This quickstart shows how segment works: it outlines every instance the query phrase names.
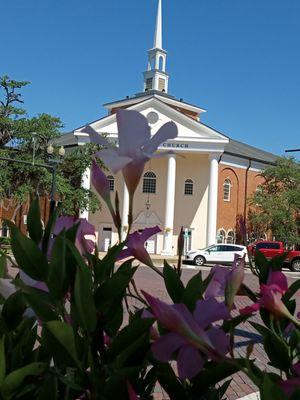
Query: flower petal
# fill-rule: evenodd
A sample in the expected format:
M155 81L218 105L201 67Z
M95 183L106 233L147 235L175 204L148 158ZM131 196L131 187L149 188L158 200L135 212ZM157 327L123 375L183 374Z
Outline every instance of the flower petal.
M150 128L147 119L143 115L136 111L130 110L119 109L116 114L117 118L118 130L119 148L119 152L121 156L125 156L134 157L136 150L140 148L150 137Z
M225 293L225 289L228 277L229 276L231 271L228 269L218 265L215 265L212 269L210 273L211 276L212 274L212 278L206 290L205 295L206 298L213 297L224 296Z
M145 242L152 236L162 231L161 230L158 226L156 226L154 227L146 228L140 233L140 237L143 242Z
M229 345L230 343L228 335L226 335L224 331L217 327L213 327L207 331L207 333L209 337L214 349L216 350L218 354L223 355L225 355L229 350Z
M149 155L155 152L160 145L161 144L167 141L167 140L176 138L178 134L178 130L177 126L174 122L170 121L162 126L158 131L145 145L142 151Z
M99 133L94 130L90 125L86 125L85 127L80 130L80 132L89 134L90 138L90 142L93 143L103 146L109 149L112 149L112 147L110 143Z
M186 343L182 337L176 333L168 333L162 336L152 344L151 349L155 357L159 360L163 362L166 362L172 359L172 357L173 353Z
M279 271L273 271L271 270L268 277L267 285L276 285L281 289L282 293L285 293L288 289L288 284L286 276L281 272Z
M133 160L130 157L120 156L118 152L116 150L112 149L105 149L98 152L97 152L95 156L101 159L104 164L115 174L123 168Z
M246 306L246 307L239 310L241 315L246 315L251 314L259 310L261 306L262 305L258 302L256 303L255 303L250 306Z
M221 320L225 320L230 318L230 314L227 308L224 303L220 303L214 298L212 297L208 299L201 301L202 300L197 301L195 310L194 312L194 316L199 325L204 328L214 322Z
M17 290L14 284L11 283L11 281L13 280L9 279L0 278L0 292L1 296L5 299L9 298L12 294L16 292Z
M93 160L92 165L92 173L91 180L94 187L99 195L106 201L110 199L110 189L108 180L106 176L95 160Z
M189 345L185 345L180 348L177 358L178 373L180 378L183 379L188 378L186 379L191 379L197 375L202 369L204 364L204 360L199 351L195 348Z

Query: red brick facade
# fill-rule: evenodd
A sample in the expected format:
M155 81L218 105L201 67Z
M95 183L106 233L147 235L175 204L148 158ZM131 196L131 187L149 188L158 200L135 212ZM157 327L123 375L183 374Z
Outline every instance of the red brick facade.
M240 216L247 217L249 209L250 209L249 200L254 192L256 191L258 186L264 181L259 172L252 171L251 169L234 167L220 163L219 166L219 178L218 201L218 212L217 227L218 231L224 230L226 234L231 231L235 231L237 217ZM224 199L224 184L226 180L230 180L230 193L229 200Z
M27 231L26 222L26 217L28 213L29 203L26 203L22 205L17 205L12 199L7 199L0 202L0 236L7 236L7 231L5 225L5 220L10 220L14 221L17 226L21 229L24 234ZM50 203L49 199L44 197L40 199L40 205L41 219L43 224L47 223L49 217Z

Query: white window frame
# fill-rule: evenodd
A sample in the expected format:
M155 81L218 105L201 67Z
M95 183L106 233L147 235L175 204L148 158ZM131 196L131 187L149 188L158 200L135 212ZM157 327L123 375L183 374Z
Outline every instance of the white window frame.
M230 179L228 178L227 177L224 181L223 186L223 201L230 202L231 200L231 194L232 184ZM226 191L228 191L228 196L225 196L225 188L226 186Z
M108 175L107 178L107 179L109 183L109 190L112 192L116 191L115 190L115 179L112 175Z
M193 196L194 194L194 183L192 179L187 179L185 180L184 189L184 195L187 196ZM191 193L187 193L190 191L191 191Z
M157 178L156 174L152 171L148 171L143 175L142 188L142 193L147 194L156 194L157 192Z

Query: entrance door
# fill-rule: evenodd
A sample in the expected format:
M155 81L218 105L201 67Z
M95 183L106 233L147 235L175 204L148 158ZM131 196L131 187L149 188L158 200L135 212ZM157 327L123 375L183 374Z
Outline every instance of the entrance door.
M183 233L184 237L184 254L186 255L188 251L192 250L191 249L192 237L192 230L188 228L185 228Z
M155 254L156 250L155 247L156 249L156 240L155 238L151 238L146 241L145 246L149 254Z
M100 247L101 251L107 252L109 249L111 245L112 235L112 228L103 228L102 236L101 241L101 245Z

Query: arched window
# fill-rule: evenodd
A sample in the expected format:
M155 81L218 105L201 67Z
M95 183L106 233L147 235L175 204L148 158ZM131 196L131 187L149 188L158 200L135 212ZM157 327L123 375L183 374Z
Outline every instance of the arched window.
M217 237L217 243L221 243L219 244L225 243L226 234L224 230L222 229L221 228L218 232Z
M235 235L233 231L228 231L226 241L227 244L234 244L235 242Z
M163 56L160 56L159 59L159 70L162 71L163 71L164 67L164 60Z
M185 180L184 193L185 195L189 195L192 196L193 194L193 185L194 185L192 180L191 179L187 179Z
M112 191L113 192L115 188L115 180L113 176L109 175L108 177L107 175L107 179L109 183L109 187L110 191Z
M230 179L226 178L223 185L223 200L229 202L231 198L231 189L232 185Z
M155 194L156 192L156 177L155 173L149 171L145 173L143 179L143 193L150 193Z

